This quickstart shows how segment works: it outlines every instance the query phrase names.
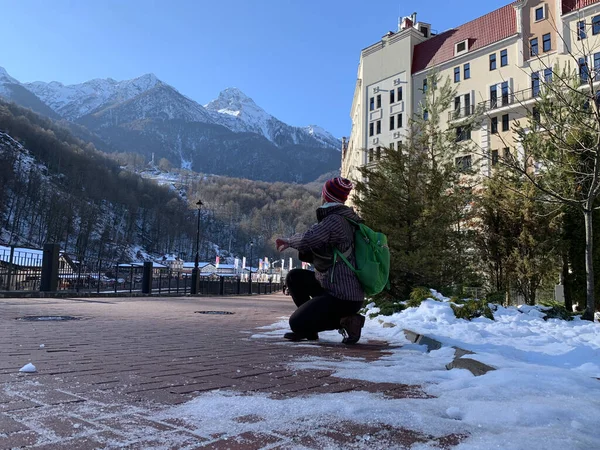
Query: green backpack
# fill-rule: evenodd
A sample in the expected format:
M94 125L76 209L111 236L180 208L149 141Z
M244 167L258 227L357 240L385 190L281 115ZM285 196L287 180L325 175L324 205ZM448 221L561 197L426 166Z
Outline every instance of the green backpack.
M355 273L368 297L379 293L387 287L389 289L389 284L390 254L386 235L382 233L374 231L366 225L346 218L351 223L356 227L354 234L354 245L356 264L357 268L354 268L345 255L337 249L334 249L334 267L338 256L342 259L349 268Z

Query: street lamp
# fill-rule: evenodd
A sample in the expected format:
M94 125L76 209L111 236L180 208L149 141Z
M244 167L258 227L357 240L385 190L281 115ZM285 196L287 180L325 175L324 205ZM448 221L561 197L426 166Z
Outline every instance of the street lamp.
M250 244L250 251L249 270L249 295L252 295L252 256L253 242L251 239Z
M199 247L200 225L200 221L201 207L203 204L200 199L196 204L198 208L197 219L196 248L195 258L194 263L194 267L192 270L192 281L190 291L192 295L198 294L199 282Z

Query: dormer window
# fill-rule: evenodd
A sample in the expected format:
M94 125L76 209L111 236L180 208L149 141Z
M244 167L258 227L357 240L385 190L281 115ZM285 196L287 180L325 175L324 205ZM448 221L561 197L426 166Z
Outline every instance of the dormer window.
M468 48L468 40L464 40L455 44L455 56L459 55L463 53L467 52Z

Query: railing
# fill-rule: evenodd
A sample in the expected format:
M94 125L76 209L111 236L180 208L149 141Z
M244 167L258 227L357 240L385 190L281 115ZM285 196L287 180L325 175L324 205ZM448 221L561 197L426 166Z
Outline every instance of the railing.
M449 121L457 120L471 116L475 114L476 110L483 112L487 112L504 107L522 103L535 98L539 95L539 90L538 88L536 96L533 89L529 88L521 91L504 93L497 97L498 98L491 99L478 103L477 108L475 105L459 108L449 112Z
M469 105L471 106L467 106L459 108L455 108L453 111L449 112L449 119L450 121L468 117L474 114L475 112L475 106L473 105Z
M37 252L25 251L11 247L5 247L0 250L0 290L39 290L41 276L43 255L41 251Z
M138 263L117 263L109 261L95 261L90 264L72 257L62 252L54 278L57 291L80 293L113 294L142 293L144 282L144 268ZM43 266L43 251L39 250L20 251L14 248L0 248L0 291L39 291L44 270L49 270ZM145 281L153 294L190 294L192 285L191 271L152 267L152 278ZM249 295L249 283L238 275L214 274L200 274L198 294L205 295ZM279 275L260 274L252 282L252 294L264 294L280 291L282 287Z
M495 99L490 99L486 101L479 103L478 107L484 111L488 111L499 108L516 104L519 104L529 100L533 99L539 95L534 95L534 90L531 88L527 89L515 92L509 92L500 96Z

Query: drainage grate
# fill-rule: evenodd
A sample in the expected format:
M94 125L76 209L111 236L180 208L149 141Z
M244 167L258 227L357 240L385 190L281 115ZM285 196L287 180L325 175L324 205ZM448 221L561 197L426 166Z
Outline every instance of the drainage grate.
M80 319L72 316L27 316L23 317L17 318L17 320L24 321L61 321L78 320Z
M233 312L225 311L195 311L195 313L202 314L221 315L230 315L234 314Z

